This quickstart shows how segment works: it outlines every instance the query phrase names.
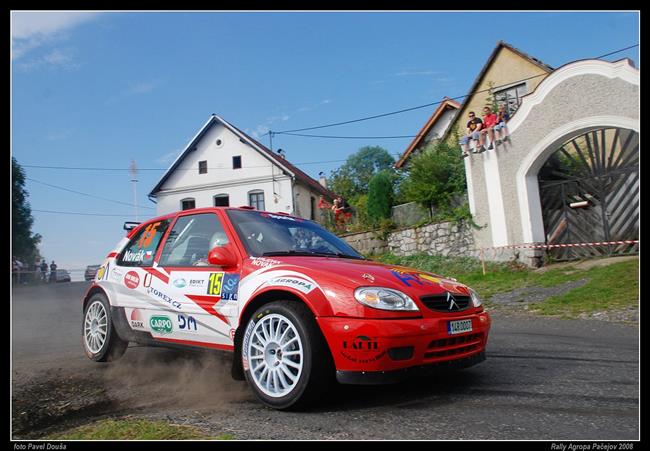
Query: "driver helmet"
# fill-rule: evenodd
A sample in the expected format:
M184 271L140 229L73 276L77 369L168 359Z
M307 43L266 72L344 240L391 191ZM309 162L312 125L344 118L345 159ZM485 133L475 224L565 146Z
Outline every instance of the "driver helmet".
M225 245L229 242L227 236L224 232L220 231L213 234L210 240L210 249L211 249L215 247L220 247Z

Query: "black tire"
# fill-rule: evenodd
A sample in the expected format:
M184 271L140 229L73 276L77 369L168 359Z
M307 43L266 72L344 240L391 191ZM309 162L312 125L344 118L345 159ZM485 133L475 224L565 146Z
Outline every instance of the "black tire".
M295 301L275 301L259 308L247 322L242 345L241 357L246 379L256 395L267 406L281 410L295 410L305 408L321 397L330 387L334 380L334 366L330 351L311 311L302 303ZM294 329L286 334L290 338L296 331L303 354L299 356L302 367L295 382L289 379L285 369L293 370L282 363L289 359L299 358L297 356L288 357L279 356L270 356L267 352L273 353L272 340L264 347L265 352L249 350L249 343L259 343L259 334L254 338L254 331L261 332L258 328L269 324L273 326L273 320L277 321L277 331L282 331L283 321L289 322ZM267 356L271 359L278 359L279 368L275 368L269 373L277 372L277 385L269 380L270 388L280 391L273 396L265 392L263 380L260 382L259 378L263 371L255 371L255 376L251 373L269 361L259 356ZM289 347L284 352L296 354L296 350ZM253 360L251 352L259 352ZM287 344L287 338L278 340ZM291 387L283 387L282 379L286 385ZM282 393L282 388L287 388L286 392ZM295 343L287 346L299 346ZM257 363L264 359L264 364ZM285 372L280 376L281 370ZM289 329L288 325L284 330Z
M110 305L105 295L101 293L95 293L88 301L85 308L82 323L82 340L85 353L92 360L98 362L107 362L119 359L124 353L128 345L128 341L122 340L118 335L112 321ZM102 343L99 337L95 342L88 334L89 330L93 325L92 318L98 317L101 318L103 314L105 317L105 335ZM94 325L101 326L102 321L96 321ZM97 337L97 333L93 336Z

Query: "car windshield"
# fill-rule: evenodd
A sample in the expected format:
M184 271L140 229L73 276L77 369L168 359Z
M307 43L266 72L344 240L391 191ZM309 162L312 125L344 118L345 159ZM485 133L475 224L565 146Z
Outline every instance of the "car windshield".
M227 210L228 215L246 249L251 256L279 256L283 255L300 256L331 256L345 258L364 259L350 245L316 223L312 221L285 215L259 211Z

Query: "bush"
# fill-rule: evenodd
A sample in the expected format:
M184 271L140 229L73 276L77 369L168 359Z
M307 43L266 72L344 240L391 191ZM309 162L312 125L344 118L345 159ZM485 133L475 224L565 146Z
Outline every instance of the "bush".
M391 176L384 171L382 171L373 176L369 183L367 205L367 213L373 224L377 224L383 219L389 219L391 216L391 209L393 202L394 195Z

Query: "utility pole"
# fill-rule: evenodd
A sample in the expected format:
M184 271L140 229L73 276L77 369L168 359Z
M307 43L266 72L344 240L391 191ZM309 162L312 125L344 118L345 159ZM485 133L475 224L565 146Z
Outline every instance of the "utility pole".
M139 220L138 215L137 192L137 168L135 160L132 159L130 166L131 180L133 184L134 201L135 213L135 219L137 223Z

